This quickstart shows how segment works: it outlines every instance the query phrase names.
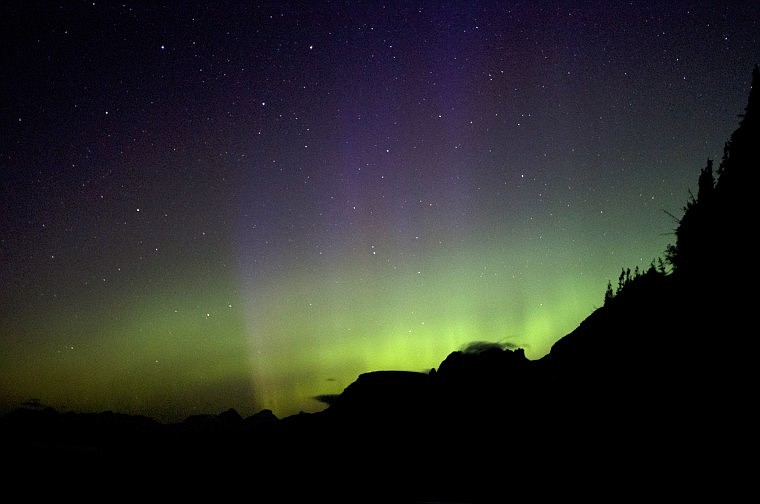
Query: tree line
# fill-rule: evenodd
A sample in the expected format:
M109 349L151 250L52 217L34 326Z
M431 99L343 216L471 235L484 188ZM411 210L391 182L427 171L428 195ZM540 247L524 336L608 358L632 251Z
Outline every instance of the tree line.
M736 129L725 144L721 161L716 170L712 159L708 158L698 177L696 197L691 191L680 218L672 215L677 225L674 230L675 242L667 246L663 258L655 259L646 270L622 268L616 288L609 280L604 297L605 306L626 293L670 275L688 283L725 288L727 282L736 282L737 271L731 271L735 267L743 267L753 262L754 250L750 216L756 210L753 201L760 165L760 78L760 69L755 65L747 104Z

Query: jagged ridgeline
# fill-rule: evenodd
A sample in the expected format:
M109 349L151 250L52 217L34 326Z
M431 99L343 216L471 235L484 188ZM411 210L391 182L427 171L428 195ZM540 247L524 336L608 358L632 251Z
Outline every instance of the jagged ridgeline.
M756 205L755 200L760 162L760 72L757 65L753 68L751 89L744 113L739 115L739 125L725 144L722 158L716 170L712 159L708 159L698 178L696 197L691 193L680 217L672 216L677 224L674 231L675 242L666 248L664 262L661 257L652 262L647 270L622 268L616 289L608 282L605 298L605 304L627 291L634 290L642 284L657 282L657 278L668 275L666 264L670 266L671 273L685 283L710 287L718 295L723 295L725 290L746 283L747 274L753 275L753 259L755 255L754 232Z

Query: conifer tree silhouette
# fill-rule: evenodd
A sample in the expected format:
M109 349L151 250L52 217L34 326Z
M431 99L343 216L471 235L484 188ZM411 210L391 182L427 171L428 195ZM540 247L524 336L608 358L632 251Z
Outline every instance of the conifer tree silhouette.
M760 70L756 64L753 70L751 88L744 114L740 114L741 120L739 126L734 132L724 147L723 159L718 170L718 179L716 185L717 192L726 198L732 194L746 194L753 190L742 183L750 176L756 182L758 163L760 159L760 150L757 143L760 138L760 77Z
M666 249L666 258L675 274L695 280L699 279L722 283L722 269L731 264L747 266L752 262L753 239L747 226L751 220L749 216L754 210L753 199L758 187L758 174L760 168L760 70L756 64L752 73L752 81L748 101L738 127L724 146L723 157L717 171L717 180L713 173L713 162L709 159L700 173L696 198L691 195L675 230L676 241Z
M605 305L620 294L636 280L644 277L650 279L668 276L665 262L670 265L671 273L690 284L718 292L734 291L732 284L741 272L750 270L755 258L754 231L748 227L755 221L751 216L756 213L755 194L760 186L758 179L760 172L760 67L754 66L747 104L738 126L724 146L723 156L716 173L713 160L709 157L698 178L696 198L690 191L681 218L673 217L677 223L674 233L676 241L665 248L665 261L659 258L655 268L654 261L648 271L642 273L636 266L632 275L630 268L623 268L618 279L617 289L612 293L610 283L605 294ZM725 268L733 267L740 268L732 274L727 274Z
M706 166L702 169L698 181L698 191L696 199L691 193L683 212L683 216L678 220L678 225L675 231L676 241L675 246L670 247L667 252L668 259L672 266L674 271L680 274L685 272L691 273L698 269L702 269L709 264L715 245L715 215L713 207L715 184L713 173L713 161L708 158Z
M614 298L615 295L613 291L611 281L608 281L607 287L605 292L604 301L604 305L608 305Z

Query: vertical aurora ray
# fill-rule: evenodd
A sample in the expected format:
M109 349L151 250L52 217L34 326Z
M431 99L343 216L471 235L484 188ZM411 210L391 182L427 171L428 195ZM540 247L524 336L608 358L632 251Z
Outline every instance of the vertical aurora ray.
M503 239L482 245L473 236L472 245L453 252L445 249L421 258L413 264L392 264L382 258L381 253L350 257L332 264L281 271L268 283L250 284L245 295L249 300L246 311L247 333L258 406L284 414L324 409L324 405L311 398L319 395L339 393L362 372L387 369L424 371L436 366L451 352L473 341L496 341L523 347L530 359L543 356L559 334L569 333L602 300L598 271L584 273L575 251L567 247L565 257L552 256L553 262L542 261L533 248L510 245Z

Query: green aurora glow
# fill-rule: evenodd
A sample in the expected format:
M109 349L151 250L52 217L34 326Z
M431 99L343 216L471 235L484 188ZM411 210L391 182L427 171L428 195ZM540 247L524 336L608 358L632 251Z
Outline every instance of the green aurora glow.
M359 260L337 262L332 269L309 264L285 273L248 294L236 278L223 272L196 279L166 274L149 286L113 299L71 298L63 311L19 319L7 331L19 335L15 340L3 340L4 354L29 356L4 363L4 380L17 386L2 393L20 403L31 398L56 398L55 407L80 411L111 410L152 416L165 421L179 421L187 415L222 411L230 406L248 415L266 407L281 416L324 409L314 396L339 393L361 373L372 370L395 369L425 371L437 366L449 353L474 340L505 342L525 348L529 358L540 358L558 338L574 329L602 300L605 283L619 271L618 263L647 265L664 246L667 238L649 241L650 255L617 256L611 243L596 261L585 243L578 243L572 235L562 233L538 250L510 240L472 240L472 247L428 255L412 268L387 266L382 249ZM20 354L14 346L35 341L34 349ZM176 270L190 272L196 265L185 265Z

